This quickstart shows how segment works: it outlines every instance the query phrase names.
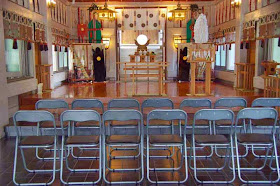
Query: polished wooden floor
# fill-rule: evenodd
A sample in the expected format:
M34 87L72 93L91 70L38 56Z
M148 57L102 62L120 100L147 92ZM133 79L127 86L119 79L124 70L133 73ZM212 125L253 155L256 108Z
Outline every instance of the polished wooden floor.
M35 102L40 99L63 99L70 103L75 99L82 98L96 98L101 100L105 105L110 99L117 98L125 98L132 97L139 100L140 103L151 96L143 96L143 95L148 94L152 94L152 97L157 97L156 94L158 94L158 82L137 82L137 89L136 94L142 95L142 96L132 96L132 89L133 87L131 82L126 83L122 82L108 81L110 82L98 83L87 83L65 84L54 89L50 92L44 93L41 95L35 94L31 94L25 95L20 97L20 103L21 109L25 109L34 106ZM211 88L211 94L213 95L203 97L209 99L214 102L219 98L224 97L243 97L248 101L249 105L253 99L263 96L263 93L246 92L234 89L232 86L225 85L218 83L212 83ZM183 99L190 98L200 98L186 95L190 92L190 82L166 82L164 88L166 95L162 97L169 97L174 102L175 106L179 104ZM198 94L204 93L204 82L197 82L196 89Z

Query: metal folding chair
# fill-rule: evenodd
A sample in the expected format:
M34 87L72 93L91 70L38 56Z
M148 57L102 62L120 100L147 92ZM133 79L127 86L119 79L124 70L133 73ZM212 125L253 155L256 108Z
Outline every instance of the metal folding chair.
M247 107L247 101L243 98L221 98L217 100L214 105L214 109L228 109L232 110L235 114L236 115L242 109ZM213 133L216 134L218 133L218 129L225 129L229 131L230 133L231 125L231 121L222 120L220 121L215 121L216 125L213 125ZM236 126L240 129L240 133L242 132L242 128L244 133L247 133L246 123L245 120L239 120L238 126ZM220 155L218 152L218 150L215 146L215 153L220 157L225 157L224 155ZM242 156L247 156L248 152L248 147L246 145L246 147L245 155Z
M102 142L101 138L102 136L101 117L99 113L95 111L91 110L67 110L61 114L61 124L68 123L68 127L71 127L72 122L96 122L100 125L98 125L89 129L98 131L99 135L91 135L87 136L83 135L82 136L78 135L66 136L64 130L62 130L62 139L60 165L61 163L60 175L60 179L63 184L90 184L88 185L96 184L100 181L102 177L102 173L101 169L102 165ZM66 151L68 151L75 147L90 148L94 147L99 149L99 158L93 157L94 158L99 159L99 168L89 168L85 169L75 168L69 166L69 157L66 156L65 159L66 168L71 172L99 172L99 178L95 181L82 181L84 182L65 181L63 178L64 168L63 170L64 164L64 155L63 157L64 150L66 155L70 153ZM77 160L83 160L82 158Z
M104 106L102 102L100 100L96 99L76 99L72 102L71 107L74 110L94 110L98 112L101 116L104 112ZM94 121L89 121L91 122L73 122L74 125L72 127L72 134L75 135L75 129L85 129L96 128L96 126L99 126L99 123Z
M180 107L179 108L187 112L188 114L188 123L192 124L188 126L185 126L185 123L182 123L182 126L191 129L194 117L194 113L202 109L210 109L212 108L212 104L211 100L207 99L185 99L180 103ZM196 122L196 128L199 129L204 129L208 130L210 134L212 134L212 130L211 123L210 121L201 120ZM200 157L211 157L213 154L213 150L211 147L211 153L208 155L204 155L196 156L197 158ZM202 147L195 147L198 149L204 148ZM191 147L186 147L191 150L192 150ZM181 128L180 129L181 131ZM206 133L207 135L207 132ZM191 157L191 154L190 155Z
M121 184L125 183L130 184L140 184L144 177L144 173L143 144L143 120L142 115L139 111L135 110L107 110L103 115L103 125L105 130L103 134L104 135L103 140L103 146L104 144L103 153L103 178L106 183L111 184ZM110 148L126 148L128 147L133 148L137 148L140 153L139 157L135 156L119 155L117 159L138 159L138 165L140 160L140 166L132 168L112 168L110 164L111 160L111 153ZM106 129L106 123L116 121L137 121L139 128L141 129L135 128L136 135L116 135L112 133L108 133ZM106 171L111 172L134 172L132 173L138 172L140 175L140 179L131 181L126 180L116 181L108 181ZM118 130L123 130L122 128Z
M13 182L17 185L50 185L55 181L56 161L57 140L56 129L55 119L54 117L50 112L46 111L19 111L14 114L13 119L14 125L16 129L16 137L15 154L14 161L13 178ZM28 165L25 159L24 150L25 149L30 149L32 148L37 148L35 149L46 148L52 148L54 149L52 158L53 164L52 169L32 169L28 168ZM51 172L52 174L52 179L49 180L49 182L39 183L19 183L16 181L17 167L18 149L20 150L25 170L26 170L31 173L46 173ZM32 136L22 137L17 125L17 122L37 122L39 126L40 124L41 123L46 121L51 122L53 125L54 133L50 136Z
M40 100L36 102L35 107L36 110L45 110L50 112L54 115L57 127L58 128L60 128L60 114L64 111L69 109L68 103L63 100L58 100L54 99L52 100L46 99L44 100ZM39 136L43 134L42 129L54 130L53 129L53 124L47 121L45 122L43 122L37 125L37 135ZM39 154L39 152L37 148L36 150L36 157L39 159L45 160L49 160L53 158L45 157L41 157ZM51 151L54 149L43 149L45 150L44 155L46 151ZM70 133L70 131L67 132ZM52 134L52 131L51 132Z
M194 173L194 177L196 181L202 184L225 184L232 183L235 179L235 166L234 161L233 138L233 133L231 132L228 139L225 135L210 134L198 135L197 135L195 130L196 128L196 121L199 120L206 120L211 121L214 126L216 121L226 120L231 121L231 125L233 130L234 117L234 113L230 110L224 109L203 109L195 113L193 122L192 131L192 143L193 153ZM197 168L196 151L196 145L205 146L221 146L226 147L227 150L225 158L224 165L220 167L215 167L207 168L205 167L201 168ZM200 180L197 174L200 171L204 172L205 171L223 171L227 164L227 162L229 166L229 162L231 158L232 170L232 179L228 180L211 180L204 181Z
M280 107L280 98L258 98L252 101L252 107L267 107L274 108L276 109ZM265 127L264 126L269 128L269 127L273 126L274 120L272 119L264 119L260 120L252 120L250 123L250 132L253 133L254 128L257 129L261 126L261 127ZM252 152L254 156L259 158L263 158L266 156L264 155L259 155L254 151L257 150L265 150L261 148L258 148L252 147ZM279 126L276 126L276 130L279 130ZM279 115L277 120L280 122L279 117ZM277 136L277 137L279 141L279 136Z
M274 121L272 126L273 128L270 134L265 133L265 131L261 130L256 131L258 132L243 134L237 134L237 130L235 130L235 145L236 149L237 169L239 178L243 183L250 184L267 184L278 183L280 180L280 172L277 152L276 141L276 128L278 113L275 109L271 108L245 108L238 113L235 125L236 127L238 124L238 120L244 120L242 119L250 120L273 119ZM252 167L254 168L246 167L241 167L240 161L239 146L237 145L248 145L256 147L263 147L267 150L263 165L260 167ZM254 171L254 172L263 170L265 168L268 156L269 150L272 150L272 156L276 157L275 160L276 163L277 179L273 180L244 180L242 175L246 171Z
M176 109L172 109L174 110L154 110L149 113L147 117L147 126L146 124L147 132L147 145L146 143L147 154L146 158L147 162L147 178L149 182L157 184L164 183L168 183L170 184L175 183L177 184L186 182L188 178L187 152L186 143L187 143L186 138L186 128L185 126L184 135L177 131L177 134L171 133L172 134L154 135L150 134L150 122L154 120L162 120L171 122L178 121L179 121L179 128L180 126L181 128L181 123L180 121L184 121L185 124L187 124L187 115L184 111ZM181 152L181 158L180 165L177 167L166 168L160 167L150 167L150 149L154 147L155 148L159 147L170 148L170 147L175 148L181 148L182 150L177 152ZM157 171L178 171L182 168L183 164L183 161L185 161L185 178L182 180L164 181L152 180L150 177L150 171L156 172Z

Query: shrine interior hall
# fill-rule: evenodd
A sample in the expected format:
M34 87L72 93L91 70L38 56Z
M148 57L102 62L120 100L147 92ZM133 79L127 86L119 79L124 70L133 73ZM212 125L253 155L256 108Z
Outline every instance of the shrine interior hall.
M0 185L176 185L280 185L280 52L280 0L274 0L75 0L0 0L0 84Z

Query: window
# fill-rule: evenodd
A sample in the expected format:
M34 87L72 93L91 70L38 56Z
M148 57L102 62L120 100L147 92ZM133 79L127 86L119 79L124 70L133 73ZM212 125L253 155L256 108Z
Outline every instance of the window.
M215 69L222 70L234 70L235 64L235 44L231 44L231 49L229 49L229 45L219 45L218 47L218 51L216 51L216 58L215 65Z
M17 49L13 49L13 45L14 41L11 39L5 39L5 54L6 66L7 78L12 79L10 78L14 78L33 77L33 51L31 46L31 50L27 50L27 41L17 40Z
M54 72L59 71L69 70L68 69L68 52L65 52L65 47L63 46L57 46L57 51L55 51L55 45L52 45L53 61L53 70Z
M272 60L276 61L276 62L280 63L280 54L279 56L280 52L280 47L278 46L279 38L273 38L272 41L272 57L271 55Z

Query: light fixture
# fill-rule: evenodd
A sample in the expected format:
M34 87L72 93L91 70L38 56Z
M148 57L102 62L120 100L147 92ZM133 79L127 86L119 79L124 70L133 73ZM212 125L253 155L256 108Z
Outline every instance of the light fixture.
M174 21L181 20L185 20L186 18L186 13L187 13L189 9L183 9L181 6L180 2L178 2L177 7L177 8L170 11L168 12L172 14L168 14L168 19L169 21L174 20Z
M116 16L116 14L117 12L108 8L108 5L106 0L103 9L102 7L98 7L94 4L92 4L92 5L89 9L90 12L93 11L93 13L97 13L98 17L98 19L103 20L107 20L111 21L115 20Z
M178 44L182 43L182 39L181 35L174 35L173 38L174 45L177 50L178 48Z
M109 47L110 45L110 38L108 37L102 37L102 42L105 46L106 51Z
M241 2L241 0L231 0L231 6L235 8L238 8L240 6Z
M55 8L56 4L55 0L47 0L47 7L53 9L51 8Z

